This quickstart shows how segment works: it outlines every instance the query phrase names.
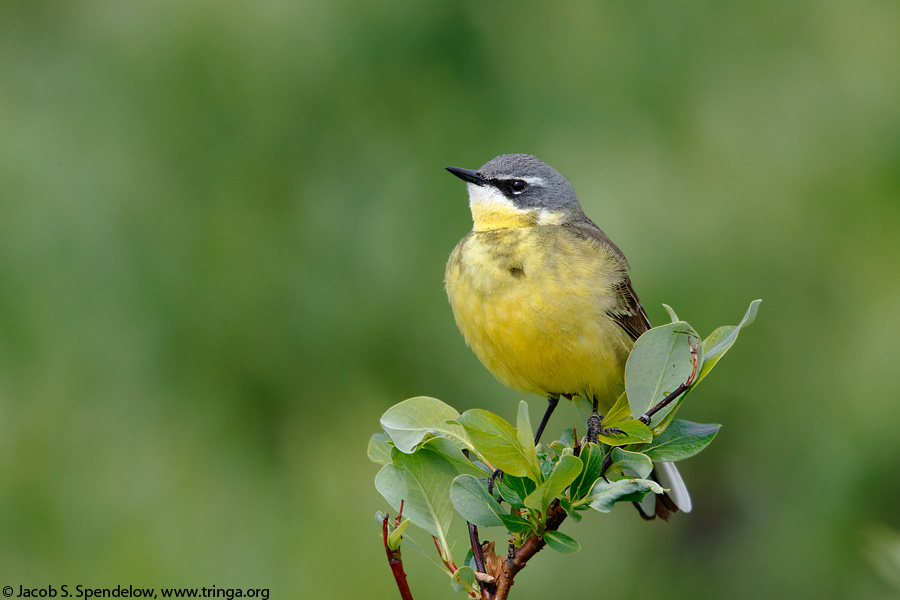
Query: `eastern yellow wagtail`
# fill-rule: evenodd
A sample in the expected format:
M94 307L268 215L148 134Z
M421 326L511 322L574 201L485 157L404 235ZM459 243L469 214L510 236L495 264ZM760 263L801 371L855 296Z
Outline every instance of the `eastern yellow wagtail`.
M594 412L589 423L588 438L616 433L602 427L602 417L624 390L624 365L636 339L651 326L632 286L623 252L586 216L570 183L554 169L530 154L499 155L476 171L447 166L447 170L467 182L474 227L452 251L445 273L446 288L457 325L480 361L503 383L520 392L540 394L548 399L548 406L535 435L536 444L560 398L579 395L592 401ZM673 463L660 463L655 472L669 490L676 505L663 508L690 512L690 497Z

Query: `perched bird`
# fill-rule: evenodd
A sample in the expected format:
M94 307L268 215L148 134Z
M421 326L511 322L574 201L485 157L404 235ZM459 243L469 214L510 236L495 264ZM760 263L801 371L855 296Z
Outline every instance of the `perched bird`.
M466 341L483 364L499 381L520 392L541 394L549 403L535 435L536 444L561 397L581 396L592 401L594 412L588 425L588 439L596 439L596 434L614 435L617 430L602 428L602 417L624 390L624 365L636 339L651 326L630 281L626 259L620 249L585 215L571 183L552 167L527 153L496 156L476 171L454 167L445 168L466 182L474 227L452 251L445 273L446 289L455 320ZM667 518L667 511L691 511L690 497L673 463L660 463L654 471L673 497L657 501L656 513ZM641 516L652 518L652 510L644 509Z

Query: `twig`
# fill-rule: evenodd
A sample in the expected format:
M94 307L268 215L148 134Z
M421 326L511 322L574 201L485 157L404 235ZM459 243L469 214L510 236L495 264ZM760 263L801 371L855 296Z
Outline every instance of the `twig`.
M481 543L479 539L477 527L472 523L467 521L468 528L471 547L477 573L487 574L485 565L484 552ZM493 585L481 580L480 585L482 593L482 600L490 600L493 595ZM464 448L463 453L469 459L469 450ZM493 485L493 476L492 474L490 484ZM489 487L489 494L491 492Z
M455 573L458 569L458 568L452 560L452 557L445 558L444 554L441 547L440 543L436 536L432 536L433 541L440 557L442 561L449 570L451 574Z
M532 534L524 544L516 550L513 556L507 558L501 573L493 600L506 600L517 573L522 570L530 559L546 545L545 540ZM547 511L546 531L557 530L567 515L564 509L555 501Z
M487 574L483 548L479 539L477 528L474 524L467 522L473 556L476 567L476 573ZM479 580L481 591L482 600L492 600L495 586L488 578Z
M605 455L603 461L601 465L600 477L602 477L606 480L605 474L607 470L608 470L612 463L612 455L611 457L612 452L611 451Z
M477 528L473 523L467 522L471 547L476 568L476 572L482 573L486 573L483 550L479 538Z
M402 600L414 600L403 569L400 548L391 550L388 540L388 528L389 516L385 515L382 522L383 532L383 539L388 561L395 579ZM399 514L394 524L399 526L400 518ZM402 502L401 504L400 514L402 514Z

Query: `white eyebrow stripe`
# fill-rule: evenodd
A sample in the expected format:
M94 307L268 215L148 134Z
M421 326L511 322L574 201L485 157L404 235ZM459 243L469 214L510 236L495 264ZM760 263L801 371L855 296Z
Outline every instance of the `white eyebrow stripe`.
M532 185L536 185L543 186L545 182L545 178L538 176L519 176L512 174L499 174L492 178L498 180L510 180L515 179L524 181Z

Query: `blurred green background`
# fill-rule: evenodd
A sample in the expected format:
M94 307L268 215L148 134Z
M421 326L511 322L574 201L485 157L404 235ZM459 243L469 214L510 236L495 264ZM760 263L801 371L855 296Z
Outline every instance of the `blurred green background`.
M562 528L583 543L573 557L544 552L516 579L515 598L543 598L596 592L606 598L881 598L889 589L866 559L865 532L881 525L900 530L900 401L900 276L900 4L894 0L755 2L303 2L152 2L8 0L0 5L0 585L116 585L268 587L273 597L396 598L373 513L384 508L364 449L384 410L411 395L433 395L459 408L485 407L513 420L518 395L496 382L464 346L441 287L445 258L471 225L463 184L442 170L445 164L476 168L500 152L534 153L569 177L589 214L629 256L634 284L653 321L664 322L664 301L703 333L739 320L751 299L764 298L759 317L680 414L686 419L724 424L714 445L681 467L694 495L694 514L645 524L628 505ZM453 598L445 576L410 549L406 567L416 598ZM576 413L564 406L551 421L550 436L572 424ZM529 397L535 420L545 401Z

